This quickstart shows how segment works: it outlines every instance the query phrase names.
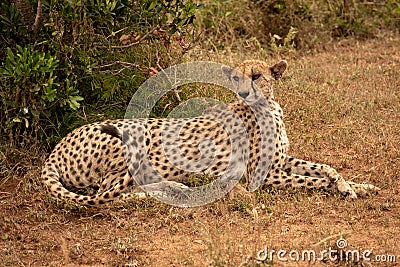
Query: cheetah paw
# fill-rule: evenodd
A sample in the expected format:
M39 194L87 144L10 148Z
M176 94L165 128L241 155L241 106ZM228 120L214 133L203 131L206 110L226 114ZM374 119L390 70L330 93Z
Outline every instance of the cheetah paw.
M162 182L144 185L141 188L146 191L146 194L152 197L157 197L155 196L164 197L170 196L181 197L179 198L185 197L185 191L189 190L191 189L187 186L181 183L173 181L162 181Z
M349 181L347 181L347 182L357 195L363 197L373 194L377 194L381 189L380 188L370 184L364 183L360 184Z
M348 182L343 179L339 179L337 182L337 188L340 193L344 196L349 199L357 199L357 195L355 191L353 189Z

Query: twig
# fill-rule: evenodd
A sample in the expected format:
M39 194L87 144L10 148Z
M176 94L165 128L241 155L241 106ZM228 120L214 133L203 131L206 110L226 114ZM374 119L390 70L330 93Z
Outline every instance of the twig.
M384 1L383 3L373 2L361 2L358 4L369 5L381 5L381 6L385 5Z
M107 64L93 67L96 68L104 68L116 65L126 65L130 67L131 68L141 68L141 66L137 64L128 62L121 61L117 61Z
M35 21L32 27L32 31L36 34L38 30L41 20L42 16L42 1L40 0L38 0L37 6L37 10L35 18Z
M66 241L64 237L61 237L61 248L64 259L64 264L67 265L69 264L69 250L68 250Z
M314 247L316 247L332 239L343 236L344 235L350 234L353 232L345 232L343 233L335 234L327 237L322 240L321 241L317 243L312 245Z
M128 78L128 76L124 75L122 72L125 70L131 69L129 68L123 68L119 70L113 70L99 71L100 74L109 74L107 73L114 75L120 75L122 77Z
M108 64L97 66L96 66L93 68L100 69L105 68L117 65L121 65L124 66L120 69L116 70L100 70L99 73L103 74L110 73L114 75L119 75L125 70L133 69L135 68L142 69L144 68L139 65L134 63L120 61L116 61Z
M123 28L114 32L110 35L106 37L107 40L110 36L111 37L120 32L123 31L129 27L124 27L126 28Z
M137 41L127 45L117 46L111 46L111 48L117 48L115 49L122 48L128 48L138 44L145 39L153 32L155 31L153 30L156 30L158 26L154 26L153 28L144 35Z
M12 194L13 193L7 192L0 192L0 194L4 194L6 196L0 196L0 200L6 199L10 197Z
M182 103L182 101L179 95L178 91L176 87L173 87L172 90L174 94L176 99L177 99L178 103ZM156 52L156 57L157 59L156 64L160 71L163 71L163 69L160 64L159 61L160 63L159 51ZM169 77L168 75L166 76L171 84L175 85L175 82L172 82Z

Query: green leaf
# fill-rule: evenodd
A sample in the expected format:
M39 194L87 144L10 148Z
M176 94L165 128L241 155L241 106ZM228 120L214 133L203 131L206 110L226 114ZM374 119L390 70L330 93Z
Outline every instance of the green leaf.
M5 232L2 236L2 240L5 241L7 241L9 237L10 236L6 233Z
M69 98L68 103L71 109L76 110L80 107L80 103L78 103L78 102L83 100L84 98L80 96L69 96Z
M156 6L157 2L155 1L151 2L151 3L147 10L150 11L151 10Z

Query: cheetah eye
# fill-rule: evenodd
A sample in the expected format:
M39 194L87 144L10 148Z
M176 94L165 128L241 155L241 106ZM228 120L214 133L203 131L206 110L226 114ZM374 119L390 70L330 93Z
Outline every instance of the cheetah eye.
M253 73L251 77L252 81L255 81L259 79L262 75L262 73L260 72L255 72L257 73Z
M239 77L235 75L234 77L233 75L233 80L237 82L239 81Z

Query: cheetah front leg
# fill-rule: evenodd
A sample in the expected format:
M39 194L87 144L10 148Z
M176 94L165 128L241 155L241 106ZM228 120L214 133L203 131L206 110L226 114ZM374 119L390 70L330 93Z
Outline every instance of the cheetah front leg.
M333 168L327 165L323 164L319 164L298 159L288 156L285 161L284 170L288 173L292 173L296 175L300 175L311 178L311 181L318 181L315 179L321 180L322 183L329 180L329 185L325 188L330 189L334 186L339 192L351 198L355 198L358 196L365 196L371 193L375 193L379 191L379 188L370 184L359 184L349 181L344 180L342 176Z

